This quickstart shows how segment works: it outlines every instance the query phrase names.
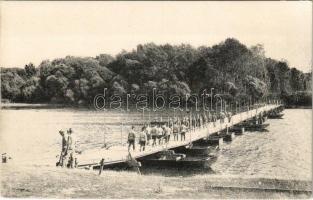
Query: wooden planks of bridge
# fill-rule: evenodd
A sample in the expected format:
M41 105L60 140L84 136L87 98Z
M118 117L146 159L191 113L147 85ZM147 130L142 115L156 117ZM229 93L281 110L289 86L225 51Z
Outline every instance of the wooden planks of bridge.
M167 145L161 145L152 147L151 145L146 146L146 150L140 152L138 147L135 151L131 151L132 156L136 159L151 155L166 149L172 149L177 147L189 145L191 142L196 141L200 139L205 138L212 134L223 130L236 124L238 124L246 120L250 119L259 114L266 111L273 110L281 105L271 104L273 105L268 105L237 114L232 116L231 120L225 119L223 124L220 120L216 121L214 126L213 122L209 123L205 126L201 128L198 128L194 131L190 131L186 133L186 141L175 141L171 140ZM112 147L109 149L99 148L85 151L81 154L77 155L78 165L76 166L81 167L99 165L100 160L104 159L103 165L126 162L127 160L128 150L127 146L118 145Z

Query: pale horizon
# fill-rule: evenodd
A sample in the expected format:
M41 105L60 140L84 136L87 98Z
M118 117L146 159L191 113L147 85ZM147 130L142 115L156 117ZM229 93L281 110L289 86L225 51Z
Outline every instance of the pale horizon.
M263 44L267 57L279 60L287 60L290 67L295 67L302 71L307 72L311 70L312 56L312 3L307 1L293 2L239 2L234 2L1 2L1 67L23 67L30 62L38 66L42 60L59 58L67 56L89 56L94 57L100 54L105 53L114 56L123 50L130 51L140 44L148 43L177 45L182 43L189 44L194 47L215 45L229 38L235 38L248 47L258 44Z

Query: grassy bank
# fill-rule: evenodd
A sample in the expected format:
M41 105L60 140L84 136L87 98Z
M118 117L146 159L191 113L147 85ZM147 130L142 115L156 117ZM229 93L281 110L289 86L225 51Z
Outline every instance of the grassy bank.
M142 175L140 176L133 172L104 171L100 177L97 171L78 170L78 169L71 170L52 167L32 166L27 167L15 166L12 164L1 164L1 196L8 197L27 197L74 198L308 198L312 192L299 192L285 191L278 188L294 188L294 190L310 190L311 186L311 182L301 181L282 181L266 179L235 177L226 177L214 175L210 176L204 176L198 175L185 177L181 176L167 177L154 174ZM273 186L278 189L272 191Z

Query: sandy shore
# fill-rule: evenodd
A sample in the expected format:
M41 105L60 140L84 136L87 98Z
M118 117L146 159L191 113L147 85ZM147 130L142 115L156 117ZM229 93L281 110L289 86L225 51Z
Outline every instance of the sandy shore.
M311 183L308 181L288 181L253 178L227 177L214 175L210 176L203 176L199 175L184 177L182 176L168 177L152 174L139 175L134 172L120 171L105 171L99 176L97 171L89 170L71 169L63 169L54 167L36 166L16 166L12 164L0 164L1 174L1 196L8 197L33 197L66 198L307 198L311 196Z

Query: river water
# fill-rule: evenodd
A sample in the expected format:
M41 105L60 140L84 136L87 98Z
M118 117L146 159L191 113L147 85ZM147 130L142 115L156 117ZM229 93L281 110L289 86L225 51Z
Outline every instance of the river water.
M70 127L74 130L74 134L79 142L79 148L83 150L101 146L105 137L106 142L113 143L126 143L128 125L121 126L122 121L125 124L134 121L139 122L143 116L139 113L126 114L115 111L98 112L87 110L59 109L7 109L0 111L0 153L6 152L12 159L8 162L14 162L20 165L55 165L60 148L60 136L57 132L61 129L65 131ZM249 132L237 137L230 143L225 144L220 152L217 160L211 167L215 174L226 175L253 176L300 180L311 180L312 166L312 109L288 109L284 111L284 119L268 119L267 121L270 125L267 132Z

